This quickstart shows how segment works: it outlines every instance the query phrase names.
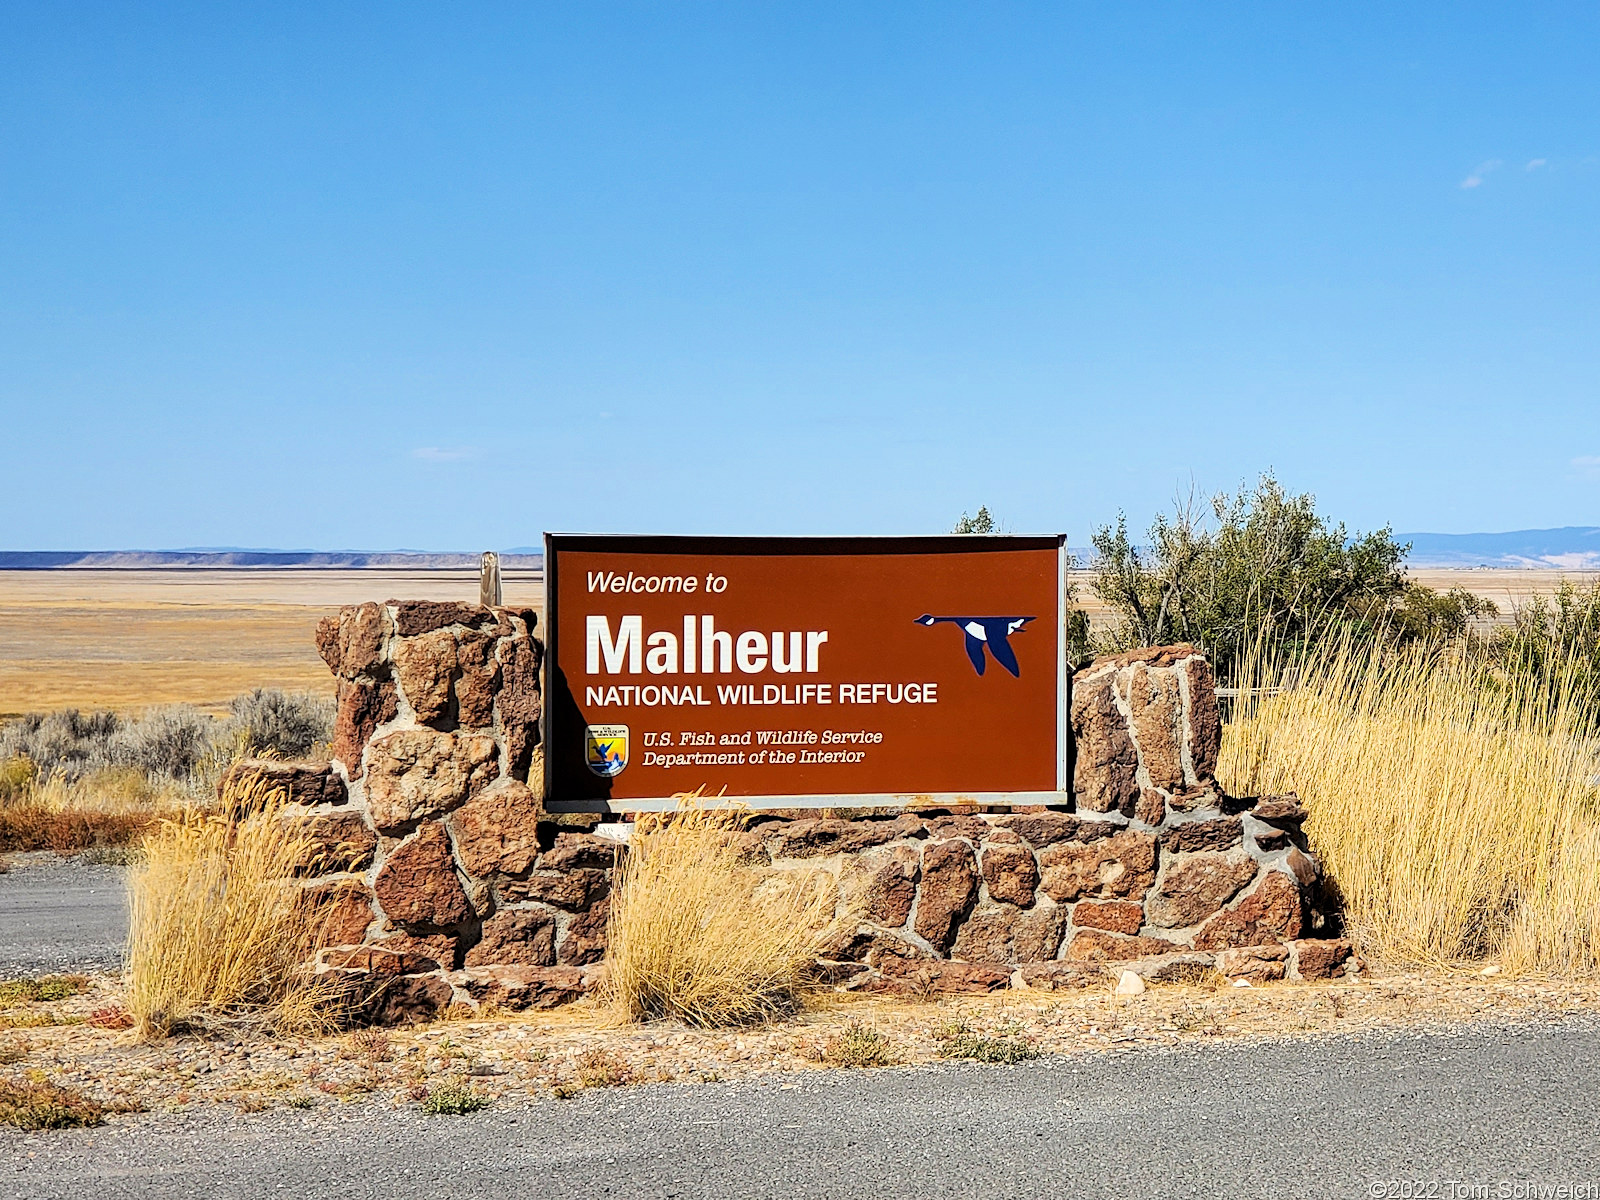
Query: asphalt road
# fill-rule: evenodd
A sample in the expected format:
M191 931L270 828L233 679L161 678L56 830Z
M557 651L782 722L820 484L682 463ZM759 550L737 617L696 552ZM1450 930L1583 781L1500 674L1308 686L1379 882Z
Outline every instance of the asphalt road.
M454 1118L358 1105L260 1115L135 1116L108 1128L36 1134L0 1133L0 1195L23 1197L394 1198L799 1197L1297 1197L1541 1195L1509 1190L1527 1182L1600 1188L1600 1023L1585 1019L1445 1035L1401 1035L1109 1054L1004 1066L959 1065L864 1072L814 1072L755 1084L639 1087Z
M20 854L9 856L10 870L0 876L0 979L63 970L114 970L120 965L128 922L123 868L91 865L49 854Z

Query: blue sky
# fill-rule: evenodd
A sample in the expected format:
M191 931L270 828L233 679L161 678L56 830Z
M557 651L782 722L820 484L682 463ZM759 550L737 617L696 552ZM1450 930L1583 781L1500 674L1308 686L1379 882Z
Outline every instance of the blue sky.
M933 533L985 502L1017 530L1086 533L1124 508L1139 527L1178 490L1227 488L1267 467L1354 526L1460 531L1600 523L1600 14L1593 6L736 5L8 5L0 13L0 544L10 549L235 546L471 549L533 544L543 529L747 533Z

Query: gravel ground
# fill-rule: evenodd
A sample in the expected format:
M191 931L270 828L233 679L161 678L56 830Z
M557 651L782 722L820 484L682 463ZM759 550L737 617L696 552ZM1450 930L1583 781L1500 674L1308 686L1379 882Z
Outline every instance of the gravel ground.
M21 1197L413 1197L705 1197L1422 1196L1545 1194L1488 1190L1523 1183L1597 1185L1600 1132L1592 1093L1600 1072L1600 1023L1580 1018L1441 1033L1402 1032L1070 1056L1005 1067L960 1065L845 1072L694 1086L658 1085L582 1093L574 1100L499 1107L465 1117L432 1117L363 1103L309 1113L285 1109L246 1117L217 1108L133 1118L108 1128L29 1135L0 1133L0 1193Z
M114 970L120 965L128 921L123 868L88 864L47 853L8 855L9 871L0 875L0 978L66 970Z

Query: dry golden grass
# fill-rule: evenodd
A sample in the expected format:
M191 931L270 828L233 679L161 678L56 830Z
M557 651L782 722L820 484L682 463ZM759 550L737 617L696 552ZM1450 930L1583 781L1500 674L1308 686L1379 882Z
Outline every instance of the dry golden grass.
M179 820L164 821L142 841L143 862L131 872L127 1006L139 1039L157 1038L211 1016L263 1013L281 1028L318 1028L337 1023L340 997L305 968L322 917L290 876L310 847L293 823L277 819L285 797L256 779L229 790L219 815L191 814Z
M49 850L62 855L94 848L126 846L162 819L174 819L191 804L175 785L157 785L141 770L132 767L104 768L72 783L57 775L41 781L27 759L12 759L0 764L0 852Z
M611 999L628 1020L675 1018L697 1026L745 1025L794 1012L819 939L834 919L835 895L831 882L819 872L758 873L742 860L741 837L747 815L734 808L706 809L695 792L677 813L640 816L619 871L617 892L611 908L607 959Z
M1383 656L1345 644L1299 666L1296 688L1246 704L1226 730L1219 776L1235 795L1297 790L1310 811L1306 833L1344 896L1349 922L1369 952L1397 963L1447 964L1498 956L1508 969L1588 976L1600 971L1600 888L1594 869L1600 842L1600 808L1592 782L1598 769L1593 744L1573 735L1576 699L1549 696L1537 684L1507 693L1486 688L1467 663L1412 653Z

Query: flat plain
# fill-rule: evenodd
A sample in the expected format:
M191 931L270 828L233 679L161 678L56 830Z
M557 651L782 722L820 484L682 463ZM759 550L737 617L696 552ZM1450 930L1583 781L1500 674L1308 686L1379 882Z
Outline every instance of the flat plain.
M181 568L0 570L0 717L67 707L130 710L178 701L219 713L233 696L255 687L326 691L333 683L313 645L316 622L342 604L393 598L476 600L478 574L470 569ZM1587 585L1600 573L1545 570L1418 570L1412 576L1432 588L1461 587L1495 602L1504 616L1536 593L1553 591L1563 577ZM502 579L506 603L543 608L543 577L539 570L507 571ZM1076 572L1077 601L1099 625L1111 615L1092 592L1088 572Z
M255 687L331 691L332 679L314 647L316 622L343 604L394 598L477 600L476 570L174 568L170 569L84 569L0 571L0 717L69 707L132 710L155 704L188 703L212 712L224 711L231 697ZM543 605L542 576L535 572L507 572L502 583L508 604Z

